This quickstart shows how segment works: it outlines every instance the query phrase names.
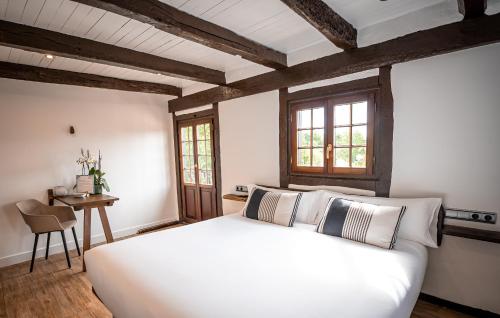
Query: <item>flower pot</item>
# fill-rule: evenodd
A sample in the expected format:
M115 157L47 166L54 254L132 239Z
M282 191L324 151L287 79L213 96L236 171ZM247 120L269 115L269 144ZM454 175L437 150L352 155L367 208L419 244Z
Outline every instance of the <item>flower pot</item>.
M94 194L102 194L103 185L102 187L102 185L94 184Z

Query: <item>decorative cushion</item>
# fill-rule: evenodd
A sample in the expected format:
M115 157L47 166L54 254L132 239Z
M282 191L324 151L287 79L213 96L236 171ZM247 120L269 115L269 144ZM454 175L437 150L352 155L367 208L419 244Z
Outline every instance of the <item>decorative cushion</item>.
M243 215L249 218L262 221L290 227L293 225L302 194L301 192L291 193L281 193L273 191L269 191L256 187L252 189L252 190L243 212Z
M331 198L328 203L323 217L317 228L317 232L373 245L388 249L392 249L395 243L400 222L406 207L397 207L381 206L337 198Z

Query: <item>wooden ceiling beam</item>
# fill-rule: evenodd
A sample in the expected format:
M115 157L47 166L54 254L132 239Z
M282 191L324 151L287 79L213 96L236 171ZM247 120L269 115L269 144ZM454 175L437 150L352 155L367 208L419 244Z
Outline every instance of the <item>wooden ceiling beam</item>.
M159 94L177 96L182 96L182 89L174 86L147 82L126 80L108 77L100 76L92 74L74 72L45 68L4 62L0 62L0 77L4 78L31 81L58 84L82 86L136 92Z
M278 70L287 66L287 59L286 55L282 53L239 35L232 31L215 24L196 17L157 0L132 0L128 1L118 0L74 0L74 1L115 13L120 15L152 25L158 29L183 38L212 48L227 53L234 55L238 55L246 59Z
M231 83L229 87L217 87L169 101L169 111L173 112L255 94L327 79L395 64L433 56L493 43L500 42L500 14L470 19L409 34L401 37L365 47L354 49L295 65L284 70L270 72Z
M480 16L484 15L487 7L487 0L457 0L459 12L464 16L464 19L476 18Z
M334 43L338 47L344 49L357 48L357 30L348 22L321 0L280 0L299 15L320 32L329 40Z
M60 56L115 66L174 77L220 85L224 85L226 81L224 72L156 56L91 40L42 29L0 20L0 45L46 54L51 54Z

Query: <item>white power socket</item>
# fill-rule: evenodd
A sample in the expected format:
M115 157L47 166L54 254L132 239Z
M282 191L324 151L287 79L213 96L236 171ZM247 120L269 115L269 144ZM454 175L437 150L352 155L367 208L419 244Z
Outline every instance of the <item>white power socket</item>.
M236 186L236 191L239 192L248 192L248 190L247 186L237 185Z
M448 208L445 209L446 214L446 218L463 220L466 221L480 222L483 223L496 224L497 214L493 212L488 212L468 210Z

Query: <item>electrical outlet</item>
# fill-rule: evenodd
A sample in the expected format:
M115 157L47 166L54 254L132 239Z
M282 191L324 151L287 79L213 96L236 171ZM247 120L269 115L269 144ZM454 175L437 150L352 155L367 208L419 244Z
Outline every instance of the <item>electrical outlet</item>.
M483 223L496 224L497 214L493 212L488 212L468 210L448 208L445 209L446 214L446 218L463 220L466 221L479 222Z
M247 186L237 185L236 187L236 191L239 192L248 192L248 190Z

